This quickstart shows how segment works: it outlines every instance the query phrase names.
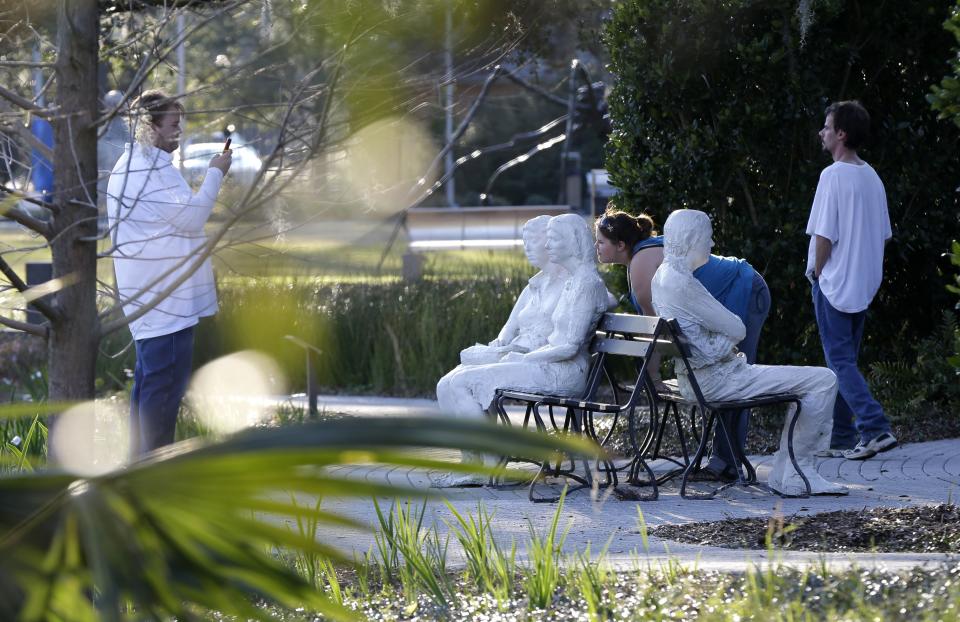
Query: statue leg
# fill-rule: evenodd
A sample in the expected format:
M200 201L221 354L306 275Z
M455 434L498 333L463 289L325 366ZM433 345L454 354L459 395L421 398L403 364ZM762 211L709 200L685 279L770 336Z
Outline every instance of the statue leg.
M801 469L810 482L813 494L846 494L846 487L824 480L816 471L813 454L829 445L832 426L832 413L837 391L836 376L828 369L819 367L744 365L729 375L698 379L706 398L712 400L744 398L770 393L788 392L800 395L801 411L794 431L793 444L794 452ZM784 494L791 495L803 494L805 490L802 478L795 472L787 448L789 416L785 420L779 448L775 455L768 483L773 488Z
M825 480L816 470L814 454L829 446L832 427L834 402L837 392L836 376L829 369L817 367L785 367L779 367L792 377L778 390L796 393L800 396L801 411L794 430L793 447L798 464L810 483L812 494L846 494L848 490L844 486ZM806 493L802 478L797 474L789 457L788 444L789 422L793 414L792 405L782 429L780 446L775 455L768 483L773 488L786 495L800 495Z
M472 366L460 365L439 380L436 391L440 411L446 416L475 420L484 417L484 408L479 404L470 388L472 378L475 374ZM483 485L488 480L486 475L456 473L447 473L435 480L432 487L459 487ZM461 454L461 462L465 463L494 466L498 458L478 452L463 450Z

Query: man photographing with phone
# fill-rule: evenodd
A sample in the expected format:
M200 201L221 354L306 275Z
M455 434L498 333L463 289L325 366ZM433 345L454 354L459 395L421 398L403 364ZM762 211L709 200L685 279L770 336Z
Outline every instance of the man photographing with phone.
M130 410L131 456L136 457L173 442L177 416L192 370L193 334L200 317L213 316L218 308L212 267L209 258L202 258L207 241L204 228L232 159L228 140L223 152L213 157L200 188L194 193L178 169L172 165L172 154L180 145L184 105L157 89L144 92L134 106L133 132L135 143L129 144L111 172L107 189L107 204L118 293L135 342L136 362Z

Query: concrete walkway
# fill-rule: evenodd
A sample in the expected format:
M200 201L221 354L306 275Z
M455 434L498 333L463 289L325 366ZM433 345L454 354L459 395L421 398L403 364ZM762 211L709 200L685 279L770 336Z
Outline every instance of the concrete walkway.
M681 500L676 482L661 487L659 500L651 502L624 501L601 490L596 495L585 489L570 494L562 510L561 528L570 528L563 549L568 553L584 550L588 543L594 555L607 545L608 559L619 568L655 566L670 559L698 567L737 570L768 560L767 552L739 550L675 543L650 537L645 550L638 524L639 511L650 529L659 525L711 521L733 518L809 515L829 511L944 503L960 497L960 438L904 445L863 463L834 458L818 461L818 471L828 480L841 482L850 488L849 496L784 499L763 493L734 488L712 501ZM515 540L519 559L523 560L531 526L542 534L548 527L558 506L529 503L525 486L504 489L475 488L435 490L443 496L429 501L426 507L443 540L453 519L444 501L444 497L461 513L476 513L479 504L494 514L498 541L507 547ZM792 565L827 563L832 566L879 566L899 568L942 563L952 558L942 554L832 554L789 552L775 554L776 560ZM360 415L412 415L437 414L435 401L321 396L322 410ZM337 467L337 475L427 490L440 473L377 465ZM341 529L325 530L325 540L349 552L365 553L374 543L372 533ZM325 507L372 525L377 520L370 501L324 499ZM761 481L765 480L770 467L771 456L752 456ZM456 539L451 536L449 557L454 564L463 560ZM457 460L458 452L433 451L430 457ZM652 465L655 471L668 468L666 462Z

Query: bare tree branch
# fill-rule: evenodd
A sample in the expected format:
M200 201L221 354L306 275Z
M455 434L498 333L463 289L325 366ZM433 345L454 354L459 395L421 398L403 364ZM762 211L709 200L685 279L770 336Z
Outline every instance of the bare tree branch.
M47 68L54 67L56 63L46 62L23 61L9 60L0 60L0 67L18 67L41 68Z
M50 232L50 228L49 224L28 214L15 205L5 209L0 203L0 216L4 216L18 223L39 234L45 238L49 238ZM16 196L20 193L10 193ZM3 188L4 192L7 189Z
M0 255L0 271L20 293L24 293L30 288L19 276L6 261ZM46 301L41 298L32 301L32 305L49 320L54 320L59 318L59 314L56 312L55 308Z
M218 4L222 4L228 0L100 0L98 3L101 11L119 12L136 11L149 7L172 9L195 8L207 5Z
M0 96L23 110L42 118L49 118L55 115L55 111L51 109L38 106L30 100L25 98L1 85L0 86Z
M0 324L16 330L44 338L47 338L49 329L47 324L41 325L36 325L24 322L17 321L1 316L0 317Z
M134 301L148 293L150 289L160 281L189 263L180 276L150 300L131 313L111 321L105 321L116 309L110 309L100 314L101 323L100 336L103 337L130 324L152 310L170 295L199 269L202 264L216 251L219 243L239 220L262 203L262 192L257 187L264 175L276 159L283 157L285 139L281 137L280 142L264 162L253 184L246 192L239 202L240 207L210 238L205 245L199 248L193 255L185 257L153 281L144 285L139 291L125 301L119 301L120 305ZM328 90L326 99L313 140L310 145L312 154L319 148L326 134L326 128L332 104L332 86L327 84ZM284 117L284 128L290 118L292 109L306 101L313 99L311 94L302 100L298 98L306 91L305 83L315 75L317 70L309 72L302 80L296 96L292 97ZM352 36L337 55L339 61L333 76L340 76L347 52L355 40ZM287 178L282 185L290 183L293 179Z
M116 116L125 110L128 104L154 69L169 58L170 53L179 45L187 40L198 30L213 20L243 4L243 0L232 0L228 3L224 0L217 0L222 6L215 12L194 24L183 32L182 36L171 41L166 50L148 50L147 54L117 105L99 118L94 121L94 125L106 124ZM172 21L179 7L196 5L190 0L180 2L175 2L175 10L168 12L161 22L161 27ZM169 3L162 0L155 5L168 7Z
M53 150L40 140L21 123L17 122L13 122L6 125L6 128L8 128L29 145L33 149L39 152L46 160L53 161Z

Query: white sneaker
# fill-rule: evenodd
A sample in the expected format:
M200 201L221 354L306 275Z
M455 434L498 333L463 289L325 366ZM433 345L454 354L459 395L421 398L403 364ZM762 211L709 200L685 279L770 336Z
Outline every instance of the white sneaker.
M891 433L887 432L881 434L865 443L862 440L854 449L845 451L843 457L849 460L865 460L870 458L881 452L887 451L897 446L898 441Z

